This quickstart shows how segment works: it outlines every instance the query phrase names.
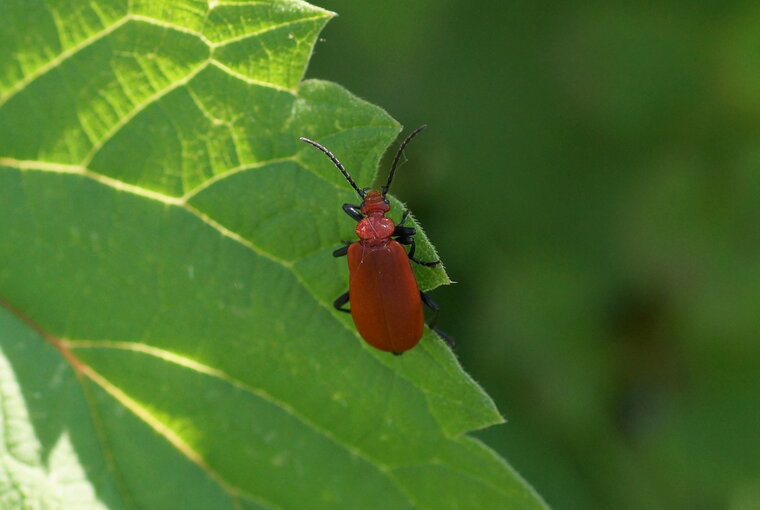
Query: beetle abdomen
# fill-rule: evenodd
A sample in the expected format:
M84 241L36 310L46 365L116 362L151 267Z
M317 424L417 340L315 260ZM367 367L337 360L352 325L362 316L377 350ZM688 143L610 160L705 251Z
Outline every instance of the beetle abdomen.
M348 262L350 274L349 292L351 313L355 324L362 337L371 345L381 350L400 353L414 347L419 341L422 335L424 326L424 315L418 287L405 250L399 243L389 239L386 244L379 246L372 246L358 242L351 244L348 250Z

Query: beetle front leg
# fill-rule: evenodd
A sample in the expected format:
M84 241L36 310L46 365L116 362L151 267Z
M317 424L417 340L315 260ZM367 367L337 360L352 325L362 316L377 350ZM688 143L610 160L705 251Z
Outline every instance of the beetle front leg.
M433 316L427 325L442 338L452 350L455 346L454 339L441 330L435 327L438 318L439 308L438 304L424 292L420 291L420 296L424 304L430 308L433 312Z
M333 306L338 310L343 312L350 313L350 309L342 308L349 300L349 292L346 292L340 296L333 302Z
M345 203L347 204L343 204L342 208L345 213L358 222L362 220L365 216L360 212L361 206L349 204Z

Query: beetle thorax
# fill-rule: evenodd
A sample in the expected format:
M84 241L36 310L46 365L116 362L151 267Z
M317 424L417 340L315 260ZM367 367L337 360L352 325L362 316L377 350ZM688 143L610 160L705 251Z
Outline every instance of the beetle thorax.
M358 237L364 242L368 244L381 244L386 242L393 234L395 228L395 224L391 219L384 216L390 209L390 206L384 195L380 192L376 190L371 190L365 194L360 210L366 217L359 221L355 231Z
M373 214L373 215L362 219L357 225L355 231L358 237L364 242L371 244L381 244L387 241L393 234L395 228L395 224L391 219L379 214Z

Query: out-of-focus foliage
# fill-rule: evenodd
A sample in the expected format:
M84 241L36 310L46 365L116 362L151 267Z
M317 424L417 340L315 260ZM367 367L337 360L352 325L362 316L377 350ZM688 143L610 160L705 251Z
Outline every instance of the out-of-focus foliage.
M395 191L421 218L458 285L436 292L444 310L441 326L457 337L463 363L495 398L510 422L482 434L488 443L500 450L555 508L756 508L760 497L760 43L760 9L755 2L658 2L650 5L601 2L480 2L475 10L452 0L363 2L325 0L319 5L341 13L322 35L309 75L339 81L370 102L383 105L409 128L426 121L431 127L407 153L412 162L399 172Z

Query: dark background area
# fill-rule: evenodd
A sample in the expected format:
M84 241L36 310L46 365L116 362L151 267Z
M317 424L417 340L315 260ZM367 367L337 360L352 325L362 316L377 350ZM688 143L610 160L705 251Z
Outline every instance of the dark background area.
M457 284L433 292L444 311L439 325L458 339L457 353L466 369L487 389L510 422L476 434L498 451L556 508L760 509L760 105L760 3L724 1L667 1L626 5L607 2L501 2L321 0L318 5L340 13L323 32L307 76L339 82L354 93L386 109L409 130L425 122L431 127L413 142L392 190L417 214Z

